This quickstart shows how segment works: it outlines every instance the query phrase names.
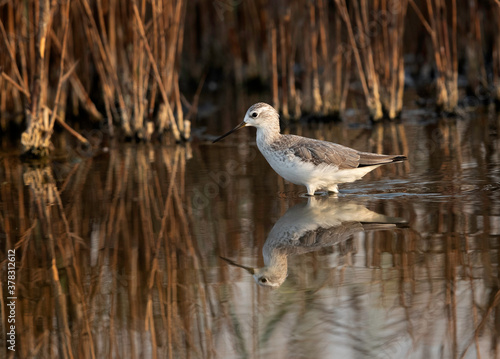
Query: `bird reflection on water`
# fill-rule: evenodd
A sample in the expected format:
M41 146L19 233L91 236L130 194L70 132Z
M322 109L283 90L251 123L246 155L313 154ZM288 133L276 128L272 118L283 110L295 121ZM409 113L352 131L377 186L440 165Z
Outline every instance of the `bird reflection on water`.
M344 242L354 234L362 231L379 230L389 230L406 224L406 219L388 216L374 212L359 204L334 197L325 197L321 198L311 197L307 202L301 203L289 209L276 223L269 233L263 248L264 268L255 268L236 263L230 259L221 257L225 261L234 266L242 268L252 274L257 284L261 286L277 288L282 285L288 275L288 256L302 254L315 251Z

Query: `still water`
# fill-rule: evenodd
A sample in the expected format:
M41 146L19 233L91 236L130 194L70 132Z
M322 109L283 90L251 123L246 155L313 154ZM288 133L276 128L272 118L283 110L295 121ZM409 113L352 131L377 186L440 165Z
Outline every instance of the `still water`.
M408 154L409 162L379 168L358 182L341 185L339 196L304 198L305 188L287 183L275 174L256 149L253 129L244 129L218 144L198 139L184 146L138 145L115 145L81 156L37 166L21 163L16 156L5 154L0 158L0 232L2 281L6 278L8 249L16 248L16 358L483 358L499 357L500 311L499 255L500 225L500 117L484 115L470 120L407 118L400 124L386 124L372 128L337 124L316 124L290 130L294 133L332 141L366 151ZM2 357L14 357L1 340ZM5 309L6 287L2 283L2 305ZM5 312L1 329L5 334Z

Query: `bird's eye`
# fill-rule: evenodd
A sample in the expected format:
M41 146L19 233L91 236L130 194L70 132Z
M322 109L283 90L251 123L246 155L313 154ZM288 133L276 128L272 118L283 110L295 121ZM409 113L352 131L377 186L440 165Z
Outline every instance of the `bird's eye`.
M265 278L261 278L260 282L261 280L261 283L266 283L267 281L267 279Z
M254 112L250 115L254 118L256 118L258 115L258 113L256 112Z

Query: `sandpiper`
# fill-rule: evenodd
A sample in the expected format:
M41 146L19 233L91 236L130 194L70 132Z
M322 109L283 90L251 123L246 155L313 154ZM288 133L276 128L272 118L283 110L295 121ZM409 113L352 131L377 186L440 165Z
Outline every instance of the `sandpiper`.
M246 126L252 126L257 128L256 141L259 149L273 169L281 176L288 181L298 185L304 185L307 189L307 195L313 196L317 190L325 190L329 192L338 193L338 184L352 182L361 178L369 172L384 164L402 162L408 158L403 155L387 155L357 151L345 146L329 142L293 135L280 135L279 114L273 107L265 103L256 103L249 108L243 121L235 128L213 141L215 143L237 130Z

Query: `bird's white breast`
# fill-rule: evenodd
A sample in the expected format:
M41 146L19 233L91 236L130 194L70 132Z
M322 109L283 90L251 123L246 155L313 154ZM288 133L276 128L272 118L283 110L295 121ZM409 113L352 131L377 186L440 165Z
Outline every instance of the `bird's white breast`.
M267 144L261 141L257 141L258 148L273 169L281 176L288 181L300 185L304 185L313 181L317 175L318 169L313 163L303 161L286 148L274 148Z

